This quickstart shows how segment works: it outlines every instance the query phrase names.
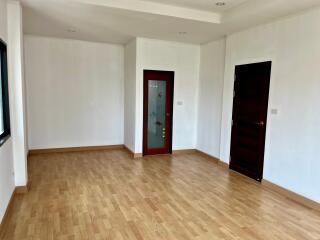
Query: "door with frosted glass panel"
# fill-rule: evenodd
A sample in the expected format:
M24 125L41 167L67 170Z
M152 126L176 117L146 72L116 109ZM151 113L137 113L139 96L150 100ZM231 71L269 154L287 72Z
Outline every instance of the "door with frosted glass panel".
M174 72L144 70L144 108L143 151L143 155L167 154L172 152L172 120L173 98L173 90Z

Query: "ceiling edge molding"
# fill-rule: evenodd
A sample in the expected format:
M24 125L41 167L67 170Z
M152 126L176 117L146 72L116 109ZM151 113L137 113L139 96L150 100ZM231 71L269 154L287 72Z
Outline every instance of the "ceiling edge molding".
M74 2L86 4L106 7L125 10L140 12L159 15L172 17L191 20L210 23L219 24L221 23L221 14L215 12L199 10L188 8L159 3L151 2L140 0L62 0L68 2Z

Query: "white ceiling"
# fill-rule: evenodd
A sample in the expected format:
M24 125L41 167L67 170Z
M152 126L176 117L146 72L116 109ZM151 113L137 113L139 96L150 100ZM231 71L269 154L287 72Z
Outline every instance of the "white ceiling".
M320 0L223 0L228 4L220 10L216 9L215 0L91 0L21 0L23 7L23 15L24 33L27 34L92 41L116 43L124 44L134 37L143 37L199 44L208 42L234 32L238 31L316 6L320 4ZM179 34L179 32L186 32L186 34ZM73 29L77 32L69 32Z
M203 10L219 12L223 12L224 11L240 5L241 4L248 1L249 0L145 0L148 1L156 2L173 5L196 9ZM225 6L220 7L216 6L217 1L218 2L222 2L226 3Z

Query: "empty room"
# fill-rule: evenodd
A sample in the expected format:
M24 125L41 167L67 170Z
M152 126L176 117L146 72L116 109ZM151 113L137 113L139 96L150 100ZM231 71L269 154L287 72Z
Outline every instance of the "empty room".
M320 10L320 0L77 0L0 0L0 240L320 240Z

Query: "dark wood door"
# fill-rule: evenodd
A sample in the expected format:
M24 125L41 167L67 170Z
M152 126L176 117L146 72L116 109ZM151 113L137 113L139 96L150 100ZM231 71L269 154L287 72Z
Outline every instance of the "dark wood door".
M143 132L143 155L167 154L172 153L172 124L173 102L173 94L174 72L145 70L144 73L144 109Z
M231 155L230 168L258 181L262 181L264 160L265 140L267 119L269 92L271 68L272 62L261 62L263 63L258 63L236 66L235 71L234 96L233 105L232 135L231 142Z

